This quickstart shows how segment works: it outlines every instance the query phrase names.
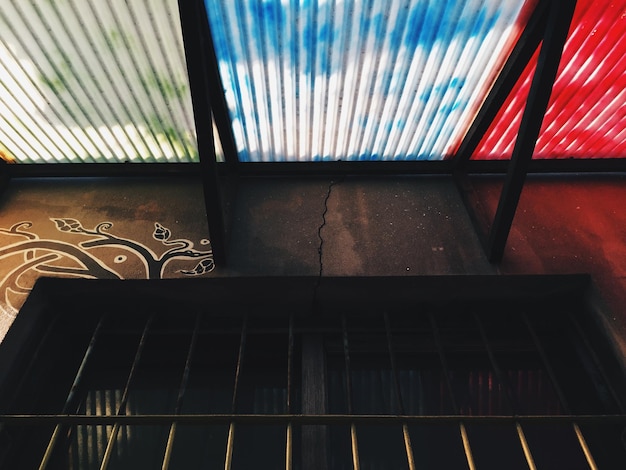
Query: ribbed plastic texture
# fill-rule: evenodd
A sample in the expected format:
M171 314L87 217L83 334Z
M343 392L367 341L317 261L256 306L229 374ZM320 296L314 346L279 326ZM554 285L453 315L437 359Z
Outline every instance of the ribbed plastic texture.
M626 0L578 0L577 5L548 108L544 120L533 158L547 159L556 158L626 158ZM474 154L474 159L506 159L511 157L524 106L537 60L537 53L524 73L490 129Z
M525 24L536 0L247 0L205 0L231 117L240 161L394 160L438 160L449 156L458 146Z
M7 161L30 163L57 162L172 162L197 160L197 146L177 0L1 0L0 5L0 156Z

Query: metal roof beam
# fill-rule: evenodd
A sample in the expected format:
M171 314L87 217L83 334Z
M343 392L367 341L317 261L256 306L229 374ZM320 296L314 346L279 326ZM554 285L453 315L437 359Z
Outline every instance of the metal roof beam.
M541 42L546 28L548 1L541 1L537 6L498 77L470 128L465 136L453 158L455 173L464 171L468 162L485 134L493 122L498 112L511 92L513 88Z
M217 85L210 83L213 76L202 57L206 57L206 53L203 49L205 37L202 32L201 16L204 7L201 0L188 1L180 0L179 7L184 44L197 134L198 151L200 163L198 173L202 180L204 193L204 201L207 214L209 235L216 264L224 264L226 260L226 237L223 205L216 159L212 121L212 104L211 97L216 94L208 92Z
M566 41L577 0L554 0L549 3L548 16L542 46L539 54L538 61L522 118L511 160L502 191L494 220L487 241L487 257L492 262L499 262L502 258L504 249L525 181L555 80L564 46Z

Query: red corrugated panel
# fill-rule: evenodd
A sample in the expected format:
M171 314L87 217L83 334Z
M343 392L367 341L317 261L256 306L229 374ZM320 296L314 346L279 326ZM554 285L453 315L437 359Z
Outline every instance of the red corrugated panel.
M626 0L578 0L576 10L553 91L533 158L626 158ZM537 58L536 53L474 154L473 159L510 159Z

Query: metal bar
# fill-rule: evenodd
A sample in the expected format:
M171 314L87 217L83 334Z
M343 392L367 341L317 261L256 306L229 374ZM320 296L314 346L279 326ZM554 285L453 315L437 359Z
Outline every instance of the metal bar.
M507 400L513 413L517 416L519 407L516 401L512 395L510 384L505 378L496 360L493 350L489 341L483 324L479 316L475 312L473 316L477 325L492 368L500 384L505 388ZM520 423L516 421L515 426L519 440L528 465L530 470L536 470L536 466L524 432Z
M243 364L247 334L247 315L244 315L242 324L240 342L237 362L235 374L235 379L233 387L233 393L231 405L231 410L232 416L235 416L237 405L237 394L239 385L240 375ZM230 470L232 463L235 434L235 421L231 419L229 423L229 429L224 466L225 470Z
M74 379L62 410L63 415L67 413L71 404L75 396L90 358L92 354L105 317L102 316L95 328L76 375ZM41 470L45 469L49 462L53 452L56 442L61 434L66 428L60 423L56 425L41 462L39 468Z
M327 380L324 342L324 334L317 330L313 333L308 329L301 334L301 369L302 407L301 411L303 415L326 415ZM326 470L328 466L328 446L329 442L327 428L323 426L308 426L304 425L301 429L302 437L302 470ZM336 329L325 333L335 333Z
M230 470L232 465L233 451L234 447L235 429L235 422L231 420L229 427L225 459L224 470Z
M202 179L210 239L216 264L224 264L226 260L226 236L222 197L219 184L212 123L211 99L206 88L209 81L207 74L207 65L203 62L196 59L203 54L202 49L203 38L200 29L200 17L204 9L201 0L187 1L179 0L179 8L190 86L198 144L198 151L200 164L199 175Z
M327 175L332 176L351 175L451 175L453 167L448 159L444 161L416 161L368 162L364 161L312 162L284 162L242 163L239 168L239 175L243 177L270 176L287 176L307 178L314 176ZM200 163L157 163L144 162L140 163L66 163L44 164L12 164L6 166L14 178L51 177L101 177L152 176L182 176L197 177L200 173ZM626 171L626 158L605 158L603 159L555 159L531 160L528 173L539 174L590 173L621 173ZM467 173L488 174L506 174L509 161L478 161L470 160L467 164ZM219 175L224 165L218 162L216 166Z
M103 426L118 423L125 425L134 425L169 424L175 421L181 424L197 425L214 424L227 424L231 422L246 424L266 424L277 425L289 423L312 425L345 424L352 422L359 424L396 425L402 422L422 424L438 422L443 423L453 423L462 419L466 422L489 423L514 423L518 421L525 423L568 423L574 421L585 423L619 423L626 422L626 414L602 415L574 415L568 414L556 415L401 415L335 414L279 414L275 415L263 414L186 414L114 415L76 415L60 414L34 415L14 414L12 415L0 415L0 423L15 424L22 426L38 426L44 424L66 423L72 425L92 425Z
M341 317L342 325L343 343L344 361L346 377L346 389L348 413L350 416L353 412L352 393L351 372L350 364L349 345L347 330L347 320L344 313ZM359 470L360 466L358 448L358 443L355 423L351 422L350 426L351 442L351 446L353 465L354 470Z
M429 311L429 317L433 335L446 382L446 384L452 405L454 413L458 414L459 411L454 394L443 346L436 321L432 311ZM467 431L463 420L458 420L458 423L465 455L470 470L475 470L475 466Z
M238 153L232 128L232 123L225 96L224 90L225 90L219 70L218 61L216 56L210 24L208 16L204 2L199 15L205 21L200 21L200 34L203 40L204 46L200 60L206 61L206 67L208 75L206 92L213 98L211 102L212 106L212 113L219 136L224 154L224 158L230 170L236 172L239 165Z
M148 332L153 320L151 316L147 321L141 336L138 346L127 380L116 415L121 417L127 402L129 393L130 385L135 373L146 342ZM100 468L100 470L105 470L109 463L114 445L121 425L121 421L115 421L114 426L108 441Z
M450 377L449 371L438 327L436 321L432 312L429 312L429 317L432 330L433 336L444 375L445 381L452 407L454 413L458 414L459 413Z
M389 317L386 311L384 312L385 332L386 332L387 344L393 376L394 376L394 389L395 389L398 402L399 414L405 414L405 410L402 395L400 389L400 384L396 364L391 331ZM403 437L409 470L415 470L415 463L408 426L405 422L402 426Z
M487 131L527 65L540 43L545 29L546 21L545 11L547 7L548 1L540 1L536 7L499 75L472 124L452 159L455 166L455 172L464 168Z
M476 470L476 468L473 457L466 428L463 422L460 422L459 425L461 437L465 454L469 469L472 470Z
M292 424L290 421L287 426L286 443L286 457L285 462L286 462L285 466L286 470L291 470L293 466L293 431Z
M195 326L193 330L182 376L174 412L175 415L179 414L182 406L184 396L186 392L187 385L191 366L191 362L194 352L201 320L201 314L197 315ZM162 470L167 470L169 467L176 431L177 423L173 422L170 427L166 449L162 465Z
M554 0L549 3L549 13L545 33L536 68L516 140L509 168L500 198L493 224L489 234L487 250L488 259L492 262L499 262L503 255L504 249L522 191L526 176L547 107L572 18L576 2L575 0Z
M525 313L522 313L522 317L541 357L549 377L552 383L558 398L565 412L570 414L570 409L567 403L565 395L556 377L554 370L551 365L547 355L533 326L528 317ZM595 470L597 467L587 443L576 421L578 420L571 420L571 424L590 468Z
M293 364L294 329L293 324L293 314L289 315L288 338L287 365L287 400L286 407L288 415L292 413L292 402L291 398L292 390ZM287 425L286 434L286 449L285 464L286 470L291 470L293 465L293 434L292 424L290 421Z

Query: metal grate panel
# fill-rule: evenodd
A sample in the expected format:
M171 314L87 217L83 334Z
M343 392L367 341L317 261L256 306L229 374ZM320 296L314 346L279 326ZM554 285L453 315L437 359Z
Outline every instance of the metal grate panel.
M45 468L115 468L119 465L167 467L198 465L249 468L260 461L287 468L414 468L418 465L479 468L542 468L555 462L568 468L626 465L626 449L620 439L626 424L620 388L610 378L588 331L581 326L581 312L574 301L509 302L501 300L463 302L445 307L409 302L372 308L371 304L332 307L312 316L289 303L278 305L256 303L256 308L231 308L226 304L204 309L179 310L173 315L169 307L138 309L85 315L85 310L65 305L52 321L28 367L11 409L0 414L0 463ZM544 443L549 440L554 445L547 453Z

